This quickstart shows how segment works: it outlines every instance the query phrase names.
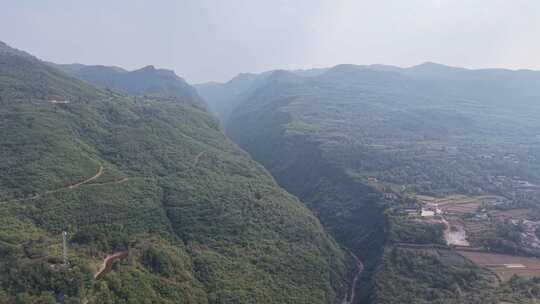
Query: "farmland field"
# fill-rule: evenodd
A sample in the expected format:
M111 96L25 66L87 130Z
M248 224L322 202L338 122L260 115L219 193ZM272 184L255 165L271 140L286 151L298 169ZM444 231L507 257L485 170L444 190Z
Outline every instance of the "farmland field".
M464 250L458 250L459 253L476 264L487 268L494 272L499 277L501 281L506 282L514 275L531 278L531 277L540 276L540 259L502 254L489 253L485 252Z
M460 215L458 214L472 213L478 210L483 204L488 205L495 201L499 201L503 199L502 197L494 196L476 196L472 197L464 195L452 195L441 198L439 198L423 195L417 195L416 198L427 207L435 207L441 209L443 212Z

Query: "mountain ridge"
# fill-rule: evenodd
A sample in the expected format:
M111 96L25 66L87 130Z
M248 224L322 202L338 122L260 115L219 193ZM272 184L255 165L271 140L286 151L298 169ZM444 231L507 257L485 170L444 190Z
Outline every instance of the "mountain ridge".
M0 298L9 302L46 303L61 295L68 302L83 302L94 304L127 302L176 303L181 300L187 303L341 303L347 292L353 262L325 231L318 220L296 198L279 187L266 170L226 138L215 119L193 101L164 100L158 96L129 96L99 89L53 68L44 62L17 55L4 56L0 51L0 136L2 143L0 154L0 223L3 228L0 235ZM116 252L128 252L127 257L115 262L111 270L96 276L104 260ZM67 265L62 262L62 231L67 231ZM62 103L47 98L50 93L67 92ZM36 95L36 88L44 91Z
M158 69L152 65L148 65L138 69L130 71L117 67L113 66L73 64L51 64L54 66L75 77L88 82L103 89L110 89L122 94L158 97L163 98L175 98L181 101L187 101L194 102L200 106L206 107L203 100L199 97L195 89L188 84L184 79L176 75L175 71L164 69Z
M493 276L484 268L463 257L447 243L445 226L419 215L425 206L419 197L432 197L436 200L456 196L478 196L496 193L511 198L516 189L506 189L494 180L506 175L520 176L535 183L540 181L540 175L535 173L539 165L534 155L540 149L535 135L540 133L540 125L536 118L540 113L540 73L532 71L514 71L494 69L470 70L429 63L409 68L401 68L377 65L337 65L314 77L291 76L292 72L277 72L259 78L260 82L244 92L217 101L229 101L229 115L221 118L228 136L268 169L280 185L300 198L318 217L329 232L343 246L358 256L365 265L358 292L361 303L496 303L505 297L518 298L504 290L513 283L500 282L500 290L492 285ZM486 246L488 251L510 254L520 246L518 241L505 237L503 231L491 231L471 240L476 246ZM505 244L505 248L493 249L494 244ZM510 155L521 155L508 162ZM468 221L467 214L458 221ZM216 101L208 100L210 107Z

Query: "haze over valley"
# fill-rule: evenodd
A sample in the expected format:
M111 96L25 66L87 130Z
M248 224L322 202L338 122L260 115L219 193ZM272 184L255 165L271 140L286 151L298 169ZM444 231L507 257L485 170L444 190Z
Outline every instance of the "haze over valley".
M87 304L162 303L241 304L261 303L350 304L481 304L536 303L540 300L540 68L533 54L539 46L536 38L539 6L527 1L424 2L415 0L406 5L391 1L210 2L154 3L143 1L75 5L62 1L45 6L24 1L7 3L0 17L0 304L83 303Z

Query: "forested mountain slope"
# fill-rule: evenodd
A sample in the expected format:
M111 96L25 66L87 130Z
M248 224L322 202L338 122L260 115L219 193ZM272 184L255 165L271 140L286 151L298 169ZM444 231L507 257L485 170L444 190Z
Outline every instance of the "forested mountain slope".
M131 97L100 90L61 72L35 58L2 44L0 48L0 264L0 303L50 303L56 295L69 303L340 303L346 294L351 261L321 226L318 220L295 198L280 188L266 171L225 138L214 119L191 100ZM98 273L104 257L115 252L119 258L110 272ZM68 265L63 265L61 231L67 231Z
M210 82L194 85L194 86L207 104L210 110L223 122L227 121L231 112L255 91L259 87L264 85L268 77L276 71L269 71L258 74L248 73L240 74L225 83L214 82ZM327 71L327 69L309 69L305 70L294 70L290 72L305 77L312 77L317 76Z
M339 65L311 78L285 71L278 71L265 76L264 82L240 94L243 98L232 103L231 115L223 118L229 136L269 170L284 188L296 195L312 209L338 241L358 255L367 264L361 294L361 303L497 303L502 295L507 296L508 286L497 289L490 274L446 246L444 224L435 219L430 222L413 214L420 206L416 196L421 194L442 197L452 194L471 195L497 194L510 201L514 192L508 187L514 178L540 184L540 135L540 71L468 70L427 63L407 69L380 65L365 66ZM511 244L498 225L495 232L475 241L478 245ZM519 205L524 201L513 200L512 204Z
M99 87L109 89L122 94L142 96L143 95L150 96L154 98L166 98L171 99L175 98L186 101L186 100L204 106L203 100L199 97L195 89L188 84L184 79L176 75L174 71L163 69L158 69L150 65L134 71L127 71L119 67L94 65L94 66L78 64L51 64L54 66L73 76L93 84Z
M254 74L246 73L244 74L240 74L226 83L211 82L195 85L195 87L208 106L211 111L223 121L225 121L238 104L244 100L254 88L258 87L258 83L264 83L264 80L268 74L267 73L259 74Z

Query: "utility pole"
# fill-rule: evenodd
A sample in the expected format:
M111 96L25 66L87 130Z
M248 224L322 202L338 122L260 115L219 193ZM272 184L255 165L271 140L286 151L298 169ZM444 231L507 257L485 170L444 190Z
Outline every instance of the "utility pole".
M65 231L62 232L63 242L63 256L64 266L66 266L68 265L67 252L67 232Z

